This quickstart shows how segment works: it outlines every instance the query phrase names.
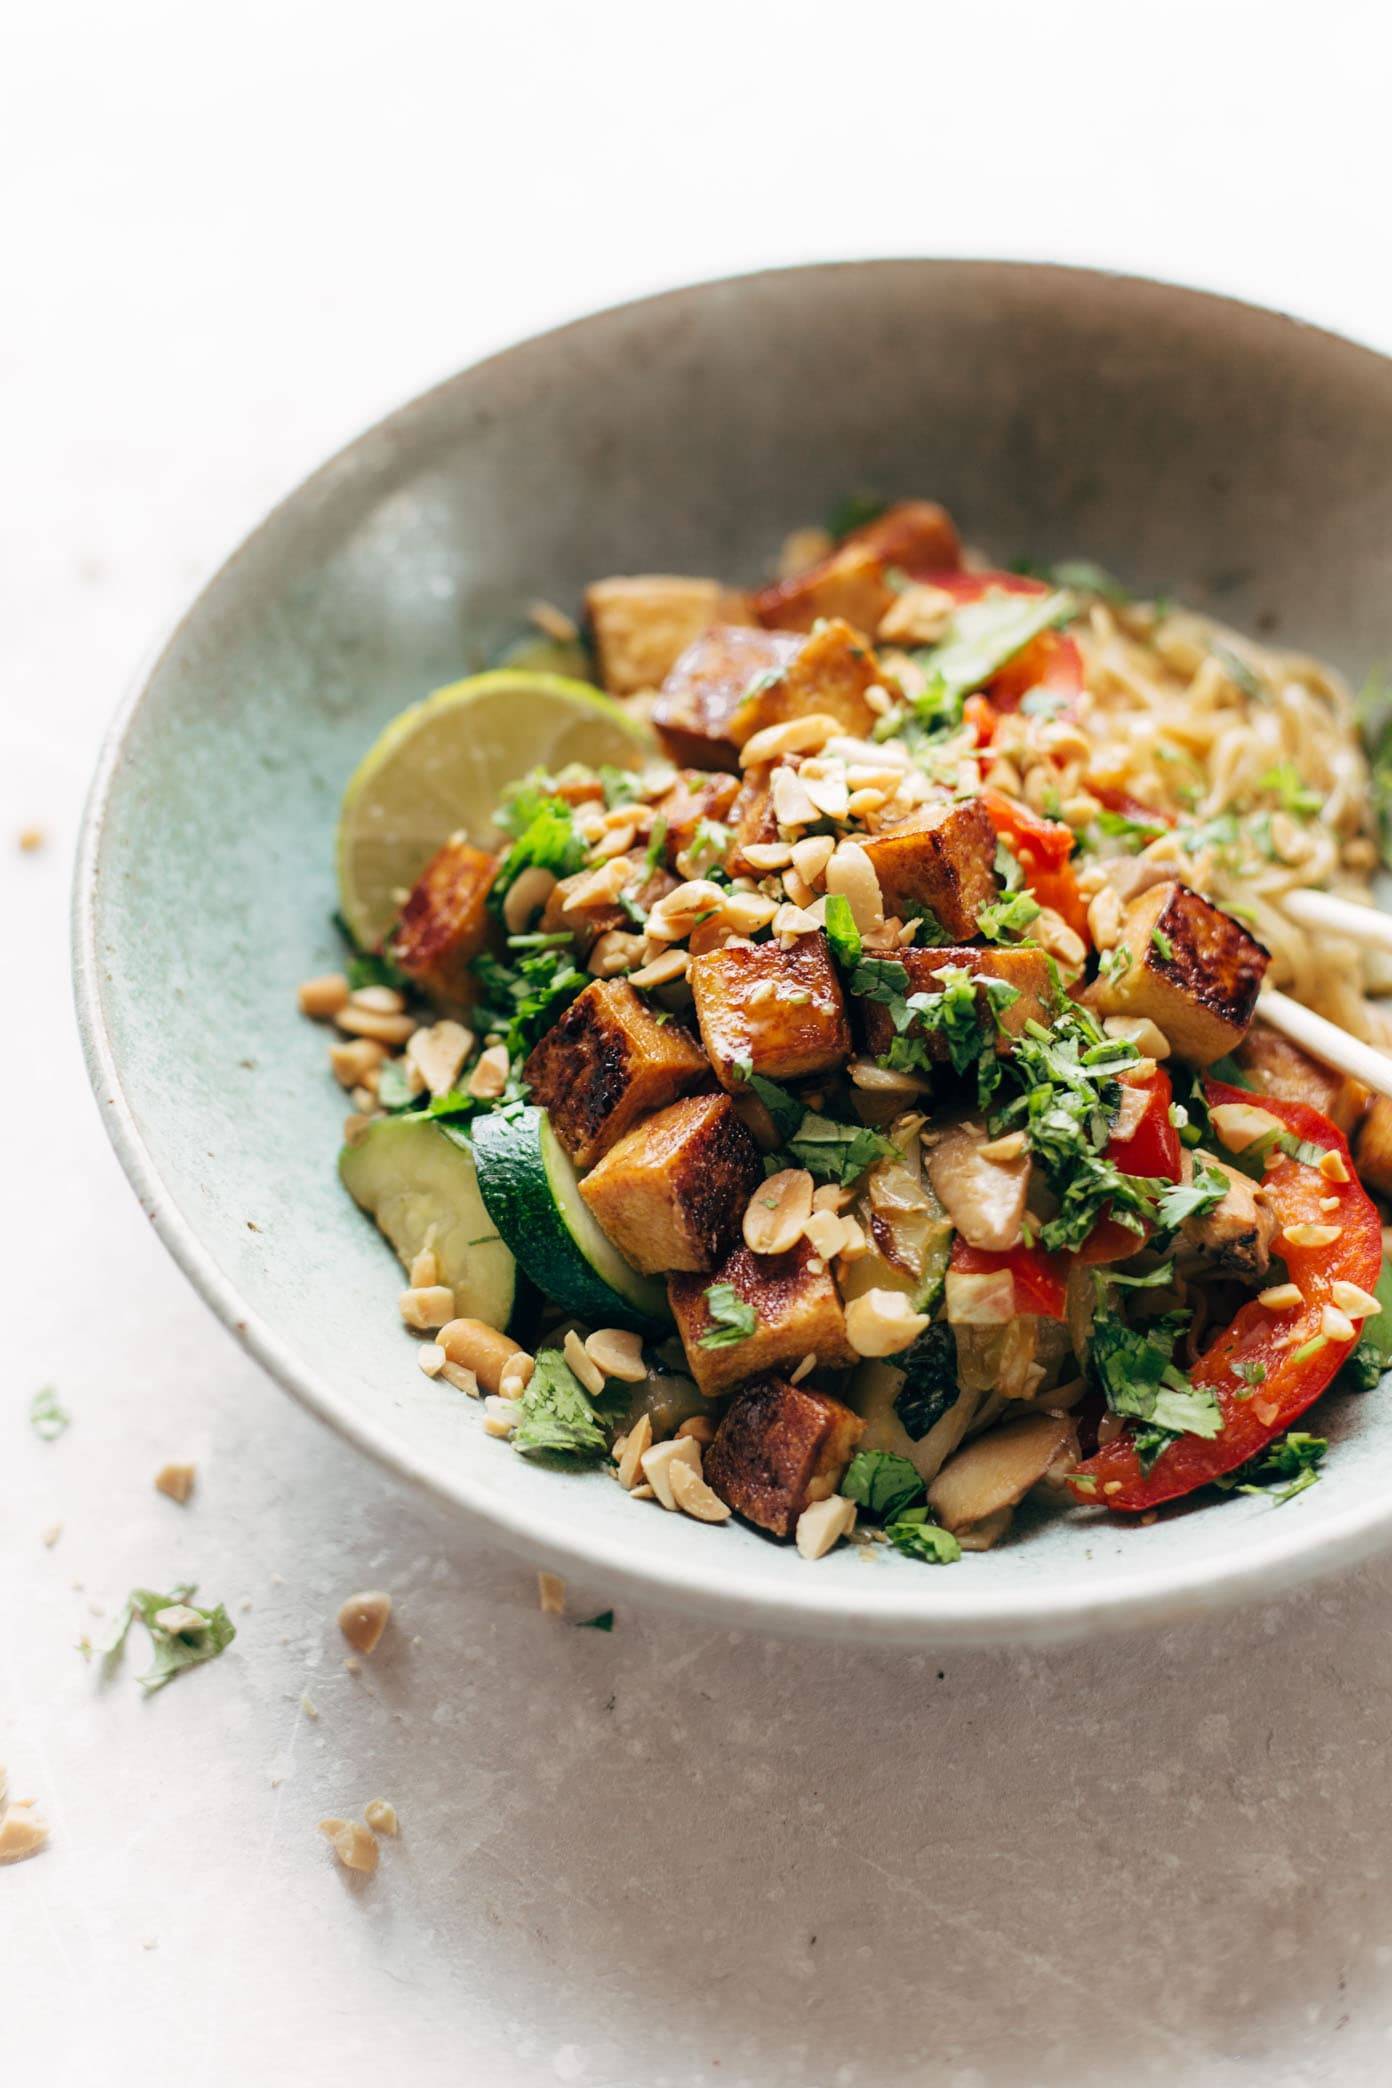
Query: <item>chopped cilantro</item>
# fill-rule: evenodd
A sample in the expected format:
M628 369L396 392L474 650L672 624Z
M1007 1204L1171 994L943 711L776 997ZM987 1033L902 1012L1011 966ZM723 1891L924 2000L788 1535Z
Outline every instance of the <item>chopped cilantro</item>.
M1328 1440L1301 1431L1292 1430L1274 1440L1261 1452L1231 1473L1225 1474L1213 1483L1222 1490L1250 1495L1269 1495L1276 1506L1284 1504L1316 1483L1321 1475L1318 1469L1328 1449Z
M411 1108L418 1093L411 1085L405 1060L386 1060L379 1068L377 1098L382 1108L392 1114Z
M851 993L859 998L890 1004L907 996L909 981L906 966L898 960L864 956L853 971L849 984Z
M99 1647L82 1649L97 1652L112 1661L122 1653L133 1621L140 1620L150 1635L154 1657L150 1668L136 1679L148 1694L164 1686L184 1669L204 1663L220 1655L237 1635L223 1604L204 1610L193 1605L194 1585L178 1585L165 1595L141 1587L132 1590L115 1621L111 1635ZM178 1630L157 1621L162 1613L173 1610L187 1610L191 1618Z
M780 1142L785 1141L795 1134L805 1115L805 1105L779 1084L754 1073L752 1058L742 1058L735 1061L735 1070L768 1111Z
M1164 962L1169 963L1174 962L1174 950L1172 941L1166 933L1157 926L1151 930L1151 944Z
M1339 1381L1342 1388L1363 1391L1374 1389L1392 1366L1392 1261L1384 1259L1374 1293L1381 1306L1381 1312L1363 1321L1358 1343L1341 1371Z
M536 1356L535 1367L522 1396L519 1421L511 1439L514 1448L523 1453L542 1452L589 1459L602 1454L607 1446L605 1435L586 1392L558 1350L542 1348Z
M706 877L711 870L724 865L733 840L731 829L722 823L702 816L698 821L683 858L688 876L695 878Z
M601 1612L587 1619L577 1620L576 1628L588 1628L611 1634L614 1627L614 1611L610 1609Z
M398 991L409 990L410 980L388 956L381 953L358 953L349 961L346 972L350 989L355 992L371 986L384 986Z
M30 1426L43 1441L53 1441L70 1426L71 1416L62 1408L55 1388L50 1385L42 1388L33 1395L29 1409Z
M1042 575L1058 587L1097 595L1117 605L1126 605L1133 599L1129 590L1103 567L1093 561L1079 558L1056 562Z
M1018 939L1038 917L1042 910L1038 902L1031 893L1021 890L1007 895L981 909L978 918L978 931L987 941L1002 942Z
M884 1535L902 1554L925 1563L948 1564L960 1560L961 1548L956 1538L946 1530L929 1520L926 1507L911 1507L901 1513L896 1520L886 1525Z
M861 1451L852 1459L841 1485L840 1492L880 1521L891 1522L925 1492L924 1484L913 1463L898 1454L876 1451Z
M1167 831L1165 823L1159 819L1150 820L1140 819L1114 809L1103 807L1096 814L1095 825L1104 837L1118 839L1132 843L1137 851Z
M669 827L669 823L665 815L658 815L653 822L645 854L645 868L650 872L656 870L662 862L664 857Z
M1310 817L1320 812L1323 800L1320 793L1305 786L1294 762L1288 760L1278 764L1262 776L1258 787L1276 795L1283 810L1296 817Z
M741 1298L730 1283L717 1283L707 1287L703 1294L709 1316L714 1323L710 1330L699 1338L698 1345L704 1349L715 1349L733 1346L749 1338L756 1331L757 1317L754 1307Z
M1109 983L1113 983L1128 970L1133 960L1131 951L1125 943L1120 943L1103 953L1099 961L1099 975Z
M1098 1313L1087 1354L1091 1371L1111 1411L1143 1424L1133 1434L1133 1443L1144 1470L1149 1468L1177 1434L1188 1433L1209 1440L1222 1431L1222 1417L1215 1395L1208 1387L1194 1387L1172 1361L1174 1347L1192 1317L1187 1311L1174 1311L1129 1327L1115 1310Z
M898 1149L886 1137L866 1126L839 1123L813 1112L806 1112L795 1136L787 1142L791 1163L806 1169L819 1181L831 1181L847 1187L859 1179L877 1160L896 1156Z
M640 778L633 772L602 763L597 772L603 792L606 808L611 809L633 802L639 794Z
M1163 1185L1155 1207L1155 1222L1163 1232L1173 1232L1188 1220L1208 1215L1222 1202L1231 1185L1222 1170L1199 1161L1196 1165L1191 1182Z
M500 916L507 891L525 868L540 867L552 872L558 879L576 873L585 862L585 845L576 831L573 808L563 799L547 796L524 786L498 814L499 823L507 826L509 816L520 823L507 829L517 835L504 855L488 897L489 910Z
M1249 663L1229 648L1221 645L1214 645L1211 649L1212 657L1217 661L1228 678L1250 699L1263 700L1268 692Z
M840 965L853 972L860 965L862 958L862 940L847 898L842 893L834 893L827 896L825 907L825 931L832 954ZM907 972L904 977L907 984Z
M482 1033L500 1031L514 1065L558 1018L570 1001L591 982L587 974L576 967L569 953L553 947L523 956L515 967L503 965L487 951L474 959L472 969L482 988L482 1004L476 1012L476 1025Z
M845 494L835 502L826 517L825 526L829 534L838 541L879 518L886 510L889 502L878 496L862 490Z

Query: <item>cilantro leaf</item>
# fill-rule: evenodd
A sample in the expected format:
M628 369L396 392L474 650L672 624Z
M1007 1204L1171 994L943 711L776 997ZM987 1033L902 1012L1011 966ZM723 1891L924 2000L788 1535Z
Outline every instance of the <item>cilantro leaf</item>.
M373 986L383 986L397 990L409 990L412 983L387 954L359 952L351 958L345 970L350 989L356 991Z
M825 930L832 953L839 964L852 972L860 965L862 957L862 939L847 899L841 892L828 895L825 905Z
M710 1330L699 1338L698 1345L704 1349L716 1349L734 1346L750 1337L756 1331L757 1317L754 1307L741 1298L730 1283L717 1283L707 1287L703 1294L709 1316L714 1323Z
M736 1072L768 1111L779 1140L785 1141L796 1133L805 1113L805 1105L784 1087L754 1072L752 1058L739 1058L734 1063Z
M1111 1412L1145 1424L1133 1433L1133 1444L1143 1468L1147 1471L1176 1435L1189 1433L1210 1440L1222 1431L1222 1416L1215 1395L1208 1387L1194 1387L1172 1362L1174 1347L1192 1317L1187 1311L1175 1311L1131 1327L1116 1313L1100 1313L1094 1325L1088 1356L1090 1368Z
M890 1140L867 1126L839 1123L813 1112L806 1112L795 1136L788 1142L788 1153L793 1163L808 1170L817 1181L831 1181L846 1187L858 1180L877 1160L895 1156L897 1149Z
M1117 605L1127 605L1133 598L1129 590L1103 567L1088 559L1076 558L1056 562L1042 575L1058 587L1097 595Z
M1192 1181L1164 1185L1156 1201L1155 1222L1162 1232L1174 1232L1188 1220L1209 1215L1223 1200L1232 1185L1219 1167L1206 1165L1201 1159L1195 1165Z
M940 1526L928 1520L926 1507L907 1509L885 1527L885 1536L902 1554L925 1563L940 1564L956 1563L961 1557L961 1548L956 1538Z
M520 1403L520 1417L511 1439L515 1449L524 1453L541 1452L589 1459L602 1454L607 1446L606 1436L584 1389L558 1350L545 1348L536 1355L535 1366Z
M391 1113L397 1113L411 1108L417 1097L417 1092L412 1088L404 1060L389 1059L381 1064L378 1075L377 1098L382 1108Z
M923 1481L910 1461L896 1454L877 1451L860 1451L853 1457L841 1484L841 1493L881 1521L892 1522L925 1491Z
M500 916L506 893L524 868L544 867L559 879L577 872L584 864L587 850L576 829L573 809L566 801L523 787L498 816L500 824L507 826L510 817L520 823L508 827L516 836L503 858L488 896L488 908Z
M598 1613L591 1618L577 1620L577 1628L586 1628L608 1633L613 1632L615 1612L611 1609Z
M890 1004L907 996L909 981L907 969L899 960L865 956L855 966L849 984L850 993L860 998Z
M1382 1312L1363 1321L1358 1343L1342 1369L1339 1382L1343 1388L1363 1391L1375 1389L1386 1372L1392 1368L1392 1261L1384 1259L1374 1291Z
M601 764L596 772L602 788L606 809L612 809L632 802L637 798L640 787L640 778L635 772L607 764Z
M1292 760L1279 763L1261 777L1258 787L1277 796L1284 811L1295 817L1312 817L1320 812L1323 800L1319 792L1304 785L1298 769Z
M1328 1440L1293 1429L1276 1439L1254 1457L1232 1472L1224 1475L1213 1483L1222 1490L1251 1495L1270 1495L1275 1505L1282 1505L1316 1483L1321 1475L1318 1469L1328 1449Z
M59 1402L56 1388L50 1385L40 1388L32 1397L29 1409L30 1426L43 1441L52 1441L65 1432L72 1418Z
M880 496L861 490L845 494L837 500L827 514L825 526L829 534L838 541L854 531L878 519L886 510L889 503Z
M221 1654L238 1634L223 1605L201 1610L191 1602L197 1588L185 1583L164 1594L141 1588L133 1589L116 1618L109 1638L94 1649L106 1660L115 1660L123 1651L132 1624L138 1617L151 1636L153 1659L150 1668L136 1679L151 1694L187 1668L205 1663ZM164 1613L178 1610L189 1612L188 1620L177 1630L158 1620Z
M707 817L702 817L697 822L690 841L683 853L686 875L692 878L707 878L713 870L724 866L733 841L733 832L727 825Z
M1101 834L1108 838L1119 839L1134 844L1133 852L1153 841L1166 832L1167 828L1163 820L1144 820L1107 807L1101 807L1096 815L1094 823Z
M987 941L1000 942L1018 939L1043 911L1032 893L1021 890L1009 894L981 909L978 918L978 931Z

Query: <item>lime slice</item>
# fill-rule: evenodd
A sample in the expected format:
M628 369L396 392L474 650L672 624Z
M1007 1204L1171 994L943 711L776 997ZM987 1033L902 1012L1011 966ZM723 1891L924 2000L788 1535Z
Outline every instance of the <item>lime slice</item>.
M644 721L589 685L533 671L502 670L479 675L442 688L392 721L353 773L343 797L337 844L341 911L349 930L362 948L376 948L400 912L401 895L415 883L429 859L451 834L461 830L479 847L498 847L504 839L491 818L507 786L539 766L555 772L571 762L635 767L657 747Z

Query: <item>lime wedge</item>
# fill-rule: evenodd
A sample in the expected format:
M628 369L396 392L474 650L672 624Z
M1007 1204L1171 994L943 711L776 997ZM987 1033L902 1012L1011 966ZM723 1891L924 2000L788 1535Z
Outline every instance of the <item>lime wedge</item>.
M446 686L395 718L360 763L344 791L337 848L341 913L359 946L375 949L400 912L401 895L413 885L432 855L452 833L462 830L478 847L497 847L503 840L491 817L507 786L539 766L555 772L571 762L635 767L657 748L646 723L594 688L556 675L501 669Z

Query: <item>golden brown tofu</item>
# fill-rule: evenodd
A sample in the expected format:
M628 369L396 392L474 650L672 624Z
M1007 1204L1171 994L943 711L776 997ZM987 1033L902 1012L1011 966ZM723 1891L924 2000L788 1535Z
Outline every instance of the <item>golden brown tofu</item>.
M779 676L752 687L729 722L729 733L740 748L756 731L814 712L836 717L851 735L863 735L872 729L877 716L865 696L866 689L880 680L880 667L872 648L847 621L833 618L816 629L801 643Z
M585 606L592 629L604 688L618 696L659 687L685 648L711 624L749 621L742 599L714 580L665 575L614 577L594 583L586 591Z
M886 564L914 577L957 569L960 565L960 542L950 514L939 504L918 499L895 503L874 520L849 533L844 543L865 546L874 551Z
M820 1368L845 1368L858 1360L846 1337L844 1310L833 1278L806 1238L787 1253L775 1256L754 1255L741 1241L708 1273L670 1275L667 1295L693 1378L704 1396L715 1397L742 1383L784 1367L793 1368L808 1354L816 1354ZM711 1314L706 1292L713 1285L728 1285L756 1316L753 1331L740 1339L704 1347L702 1338L725 1331Z
M726 1094L689 1096L644 1120L617 1142L580 1184L581 1193L599 1223L626 1259L644 1274L709 1271L738 1234L745 1206L764 1175L758 1149Z
M578 1169L589 1168L640 1119L710 1082L710 1068L695 1039L676 1021L660 1022L625 980L598 980L586 988L532 1050L523 1069L534 1102L548 1111L553 1129Z
M1152 1019L1163 1032L1178 1058L1203 1066L1236 1049L1248 1029L1270 954L1238 921L1183 884L1168 881L1142 893L1127 906L1122 939L1087 996L1100 1014Z
M1329 1117L1348 1137L1369 1105L1370 1091L1364 1084L1325 1066L1261 1021L1256 1021L1234 1056L1246 1078L1257 1091L1281 1099L1304 1103Z
M936 816L897 827L862 841L879 881L886 913L907 920L930 911L950 938L965 941L977 935L979 912L997 896L999 883L994 867L997 834L981 799L969 799L944 807Z
M540 932L548 934L568 932L574 937L579 955L585 959L601 935L616 930L634 930L635 922L624 906L617 901L596 906L576 905L572 903L578 893L582 894L591 872L583 871L558 882L549 896L538 923ZM633 893L634 904L646 912L663 896L676 888L677 881L666 869L655 869Z
M781 1539L792 1535L799 1516L808 1505L835 1493L866 1424L840 1402L823 1393L771 1377L734 1398L704 1459L704 1474L712 1489L742 1517Z
M1014 988L1019 997L1000 1012L998 1028L984 992L978 992L978 1018L995 1031L997 1053L1007 1055L1012 1041L1030 1020L1050 1024L1054 1010L1054 980L1044 951L1032 948L956 948L905 949L896 954L909 977L906 998L916 993L939 994L943 989L942 971L951 968L964 969L975 977L1000 979ZM888 1007L880 1002L862 1001L858 1003L867 1052L877 1058L887 1053L896 1033ZM948 1044L940 1032L930 1032L927 1041L930 1056L944 1061L948 1056Z
M849 542L828 557L803 572L760 591L752 598L755 615L762 625L775 629L810 632L817 621L827 618L844 619L862 633L873 633L895 596L885 576L885 560L870 544Z
M684 649L666 675L653 710L653 725L669 758L686 766L737 773L739 742L730 733L730 724L753 683L764 675L783 671L798 654L799 639L756 628L720 625L706 630Z
M467 1011L476 996L476 982L469 966L489 941L489 919L486 903L499 866L499 858L455 836L434 855L411 892L390 941L389 955L400 970L441 1006Z
M1353 1147L1354 1165L1359 1178L1370 1191L1385 1198L1392 1198L1392 1101L1381 1095L1374 1095L1358 1130Z
M667 864L674 867L678 857L690 847L702 821L726 825L740 789L739 780L732 774L688 769L673 787L653 806L655 815L666 822L664 849Z
M775 1082L833 1070L850 1058L851 1040L844 996L824 935L802 935L788 951L771 941L760 945L734 944L693 957L689 975L702 1041L719 1081L731 1093L740 1089L746 1076L740 1065Z
M733 840L726 864L732 875L762 878L769 874L751 861L745 852L750 845L775 845L781 838L771 792L771 767L763 766L747 770L727 819Z

